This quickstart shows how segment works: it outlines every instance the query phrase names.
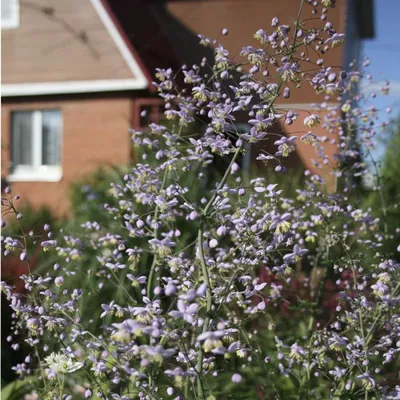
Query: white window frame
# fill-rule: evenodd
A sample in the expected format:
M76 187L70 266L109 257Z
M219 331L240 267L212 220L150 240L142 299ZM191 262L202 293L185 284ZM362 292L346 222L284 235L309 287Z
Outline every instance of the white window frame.
M10 4L11 9L12 13L10 18L9 19L5 21L3 20L3 16L1 16L1 29L15 29L19 27L20 21L20 9L19 0L0 0L1 1L8 1Z
M60 157L60 165L42 165L42 139L43 131L42 120L44 111L52 111L55 109L31 110L24 110L15 110L14 113L23 112L32 112L32 153L33 165L12 165L12 171L8 178L9 182L57 182L61 180L62 176L62 141L61 139ZM61 118L61 137L62 139L62 133L63 123L61 111L57 110L60 114ZM11 129L10 136L13 137L13 121L11 117ZM12 153L11 155L11 162L14 162Z

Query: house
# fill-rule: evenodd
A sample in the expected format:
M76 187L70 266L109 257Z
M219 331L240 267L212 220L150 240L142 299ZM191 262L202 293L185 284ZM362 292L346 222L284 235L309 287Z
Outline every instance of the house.
M152 123L158 120L162 103L151 84L155 67L173 67L176 71L183 63L192 64L209 55L211 50L198 46L198 34L218 39L233 54L239 54L242 46L251 44L254 32L260 28L269 29L271 18L276 15L285 23L291 24L298 11L298 1L292 0L161 0L1 0L2 46L2 176L22 198L30 202L34 207L47 205L58 215L68 214L68 192L70 183L104 165L129 164L133 159L128 128L138 128L146 122L140 116L141 110L148 110ZM330 20L339 32L346 32L350 39L344 47L327 53L326 65L340 65L359 55L361 39L373 35L372 0L338 0L335 8L330 11ZM304 85L279 106L306 113L314 102L319 100L308 86ZM298 155L307 166L309 155L300 145ZM286 133L302 130L300 118ZM229 28L229 35L221 37L221 28Z

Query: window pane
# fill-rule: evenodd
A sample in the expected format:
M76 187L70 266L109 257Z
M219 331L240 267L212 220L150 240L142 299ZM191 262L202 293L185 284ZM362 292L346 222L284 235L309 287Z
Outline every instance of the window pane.
M1 18L2 28L14 28L18 27L18 1L20 0L0 0L1 4Z
M61 165L61 127L62 123L61 118L61 113L56 110L52 110L48 111L42 111L42 165Z
M14 112L12 115L12 160L14 168L19 165L28 165L33 166L33 112Z
M1 18L2 22L10 20L12 17L12 9L13 5L12 4L12 0L2 0L1 3Z
M151 122L157 123L159 121L151 121L152 114L152 106L148 105L141 105L140 108L140 127L147 127L149 124Z

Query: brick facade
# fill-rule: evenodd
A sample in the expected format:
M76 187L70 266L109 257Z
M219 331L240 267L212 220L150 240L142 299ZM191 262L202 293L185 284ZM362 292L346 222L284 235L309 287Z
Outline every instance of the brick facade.
M151 86L130 88L123 82L122 90L70 90L33 93L12 93L3 98L2 111L2 177L7 179L11 166L10 161L11 111L59 109L63 118L62 141L62 179L58 182L11 182L13 191L34 206L49 206L56 215L68 215L68 196L71 183L94 171L100 166L127 164L134 159L128 128L140 128L140 110L148 108L151 122L156 122L159 111L159 99L152 98ZM154 68L173 66L175 71L184 63L198 63L203 55L212 56L212 50L199 47L197 33L218 38L233 56L239 53L241 46L248 44L259 45L251 38L258 28L269 30L272 16L277 15L282 23L291 24L298 12L299 0L212 0L208 1L194 0L183 1L167 0L162 2L114 0L102 0L101 3L129 53L149 82ZM20 29L6 31L2 39L12 41L1 48L5 60L10 52L15 55L2 75L3 83L17 83L22 90L36 79L38 88L50 78L56 83L68 83L69 79L96 83L100 79L121 79L127 77L126 55L118 41L111 41L113 30L106 26L99 14L90 9L92 25L88 26L87 15L73 5L82 1L75 0L71 2L58 2L53 11L57 17L65 17L70 25L83 32L89 31L89 42L101 57L95 63L90 58L90 47L74 40L66 54L61 46L56 48L57 52L46 53L49 39L66 36L65 28L55 26L52 20L35 9L34 20L29 19L29 9L22 9ZM373 35L371 15L360 23L360 10L371 9L371 0L342 0L329 13L329 19L339 31L348 34L347 47L335 49L324 56L326 65L339 66L358 56L360 38ZM300 111L300 117L293 125L281 127L286 134L301 136L309 130L302 124L311 103L322 100L322 96L317 96L306 82L297 90L293 90L290 100L280 99L282 107ZM295 167L299 165L322 175L325 179L330 180L331 168L316 169L311 161L315 156L314 147L298 143L297 156L292 158ZM328 142L325 146L330 155L334 154L336 147ZM230 29L229 36L221 37L220 32L223 27ZM321 128L311 130L318 135L327 135ZM308 24L324 25L324 21L312 20ZM361 26L368 26L369 32L359 32ZM52 61L48 62L42 56L43 51ZM91 7L89 0L84 0L84 7ZM31 35L37 29L41 36ZM242 122L249 120L247 114ZM43 75L29 75L35 72ZM275 151L274 146L267 151Z
M132 100L128 97L78 98L35 101L23 101L3 100L2 109L2 176L7 177L10 170L10 137L11 115L12 111L29 110L60 109L63 119L62 138L62 179L58 182L11 182L13 193L20 195L22 200L27 200L34 207L45 205L58 215L66 215L68 211L68 204L69 188L71 183L94 171L100 166L127 164L130 160L130 136L128 130L132 125L131 120Z

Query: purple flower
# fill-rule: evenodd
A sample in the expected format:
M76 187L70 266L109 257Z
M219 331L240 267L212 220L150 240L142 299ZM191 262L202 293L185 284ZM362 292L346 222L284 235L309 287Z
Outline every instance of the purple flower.
M240 383L242 380L242 376L240 374L236 373L232 375L231 379L233 383Z
M193 303L189 305L186 305L185 301L181 300L178 300L177 303L178 310L174 310L169 313L174 319L182 318L187 322L193 325L194 325L194 318L196 315L199 306L197 303Z
M365 373L358 376L357 375L357 379L361 381L361 383L365 389L366 391L370 391L371 389L375 388L375 384L376 385L374 380L368 372Z
M207 289L207 285L204 283L197 288L198 289L191 288L193 289L190 289L185 293L180 294L179 297L182 300L191 301L195 299L197 297L204 297L205 294Z
M194 371L185 371L180 367L176 367L175 369L171 370L169 370L169 369L165 371L165 374L169 376L180 377L192 376L196 374L195 373Z
M315 144L317 141L317 136L311 132L308 132L308 133L304 135L300 138L301 142L308 144Z
M317 126L320 125L320 117L314 114L312 114L310 115L304 119L304 125L309 128L312 128Z
M290 219L291 215L290 213L285 213L281 215L274 215L272 218L272 222L270 226L270 229L275 229L276 234L277 233L285 233L290 229L291 225L291 224L288 220Z
M265 30L259 29L253 36L256 40L260 41L261 44L267 43L268 41L268 35L263 31Z
M144 349L148 355L158 358L158 357L167 358L168 358L172 356L177 352L173 349L164 349L164 347L160 345L158 345L154 347L150 346L145 346Z
M278 157L282 156L284 157L288 157L288 156L291 152L295 151L295 146L294 142L297 138L297 136L291 136L290 138L284 137L274 142L274 144L279 146L278 151L275 155Z
M48 251L48 250L57 246L57 241L55 240L49 240L41 242L41 245L44 251Z
M277 71L281 78L284 82L291 81L295 81L297 77L297 73L299 72L299 67L298 65L294 63L290 64L291 63L285 63L283 67L278 68Z
M193 93L193 97L200 100L201 101L205 102L210 94L210 92L209 92L204 84L199 85L201 86L197 86L193 87L192 91Z
M219 331L208 331L204 332L198 336L197 340L201 342L204 342L203 346L206 352L210 352L214 349L220 347L222 347L222 341L220 340L224 335L225 337L225 332L221 330L217 330Z
M131 274L127 274L127 278L132 281L132 286L133 286L137 287L142 284L145 284L147 280L147 277L145 276L136 277L136 276Z
M63 285L64 281L64 278L61 276L57 276L59 277L56 277L54 281L57 287L58 285L59 287Z
M288 25L283 25L279 26L277 30L281 36L285 37L286 36L287 36L290 30L290 26Z
M306 353L303 348L296 343L294 343L291 347L290 357L295 359L298 360L302 358Z
M337 366L335 366L334 369L329 371L329 375L330 374L335 377L334 378L335 380L339 380L346 374L347 370L345 368L341 368Z
M102 304L101 306L104 311L103 312L100 316L102 318L108 314L110 313L112 314L115 307L114 302L115 301L110 301L112 302L108 305L106 304Z
M177 244L168 238L165 238L161 240L157 239L153 239L149 240L149 244L151 244L155 252L162 257L164 257L170 254L171 254L171 248L175 246Z
M140 323L132 319L127 319L121 323L117 323L111 324L118 330L115 330L111 336L112 339L120 342L124 342L128 343L131 339L131 335L135 335L140 333L142 331L143 327Z
M299 261L300 261L303 255L307 254L308 250L306 249L302 249L297 243L293 248L293 252L288 254L284 255L283 259L286 263L290 264L294 264Z
M332 48L338 47L344 43L345 35L346 34L340 33L334 33L332 36L325 41L325 44L327 44L331 43Z
M250 119L248 122L249 124L254 125L251 129L250 133L251 133L252 136L256 137L257 132L264 130L262 129L267 129L269 125L271 125L273 121L271 118L266 118L261 114L257 114L255 119Z
M40 320L36 318L31 318L29 319L28 319L26 324L27 326L30 330L35 331L40 327Z

